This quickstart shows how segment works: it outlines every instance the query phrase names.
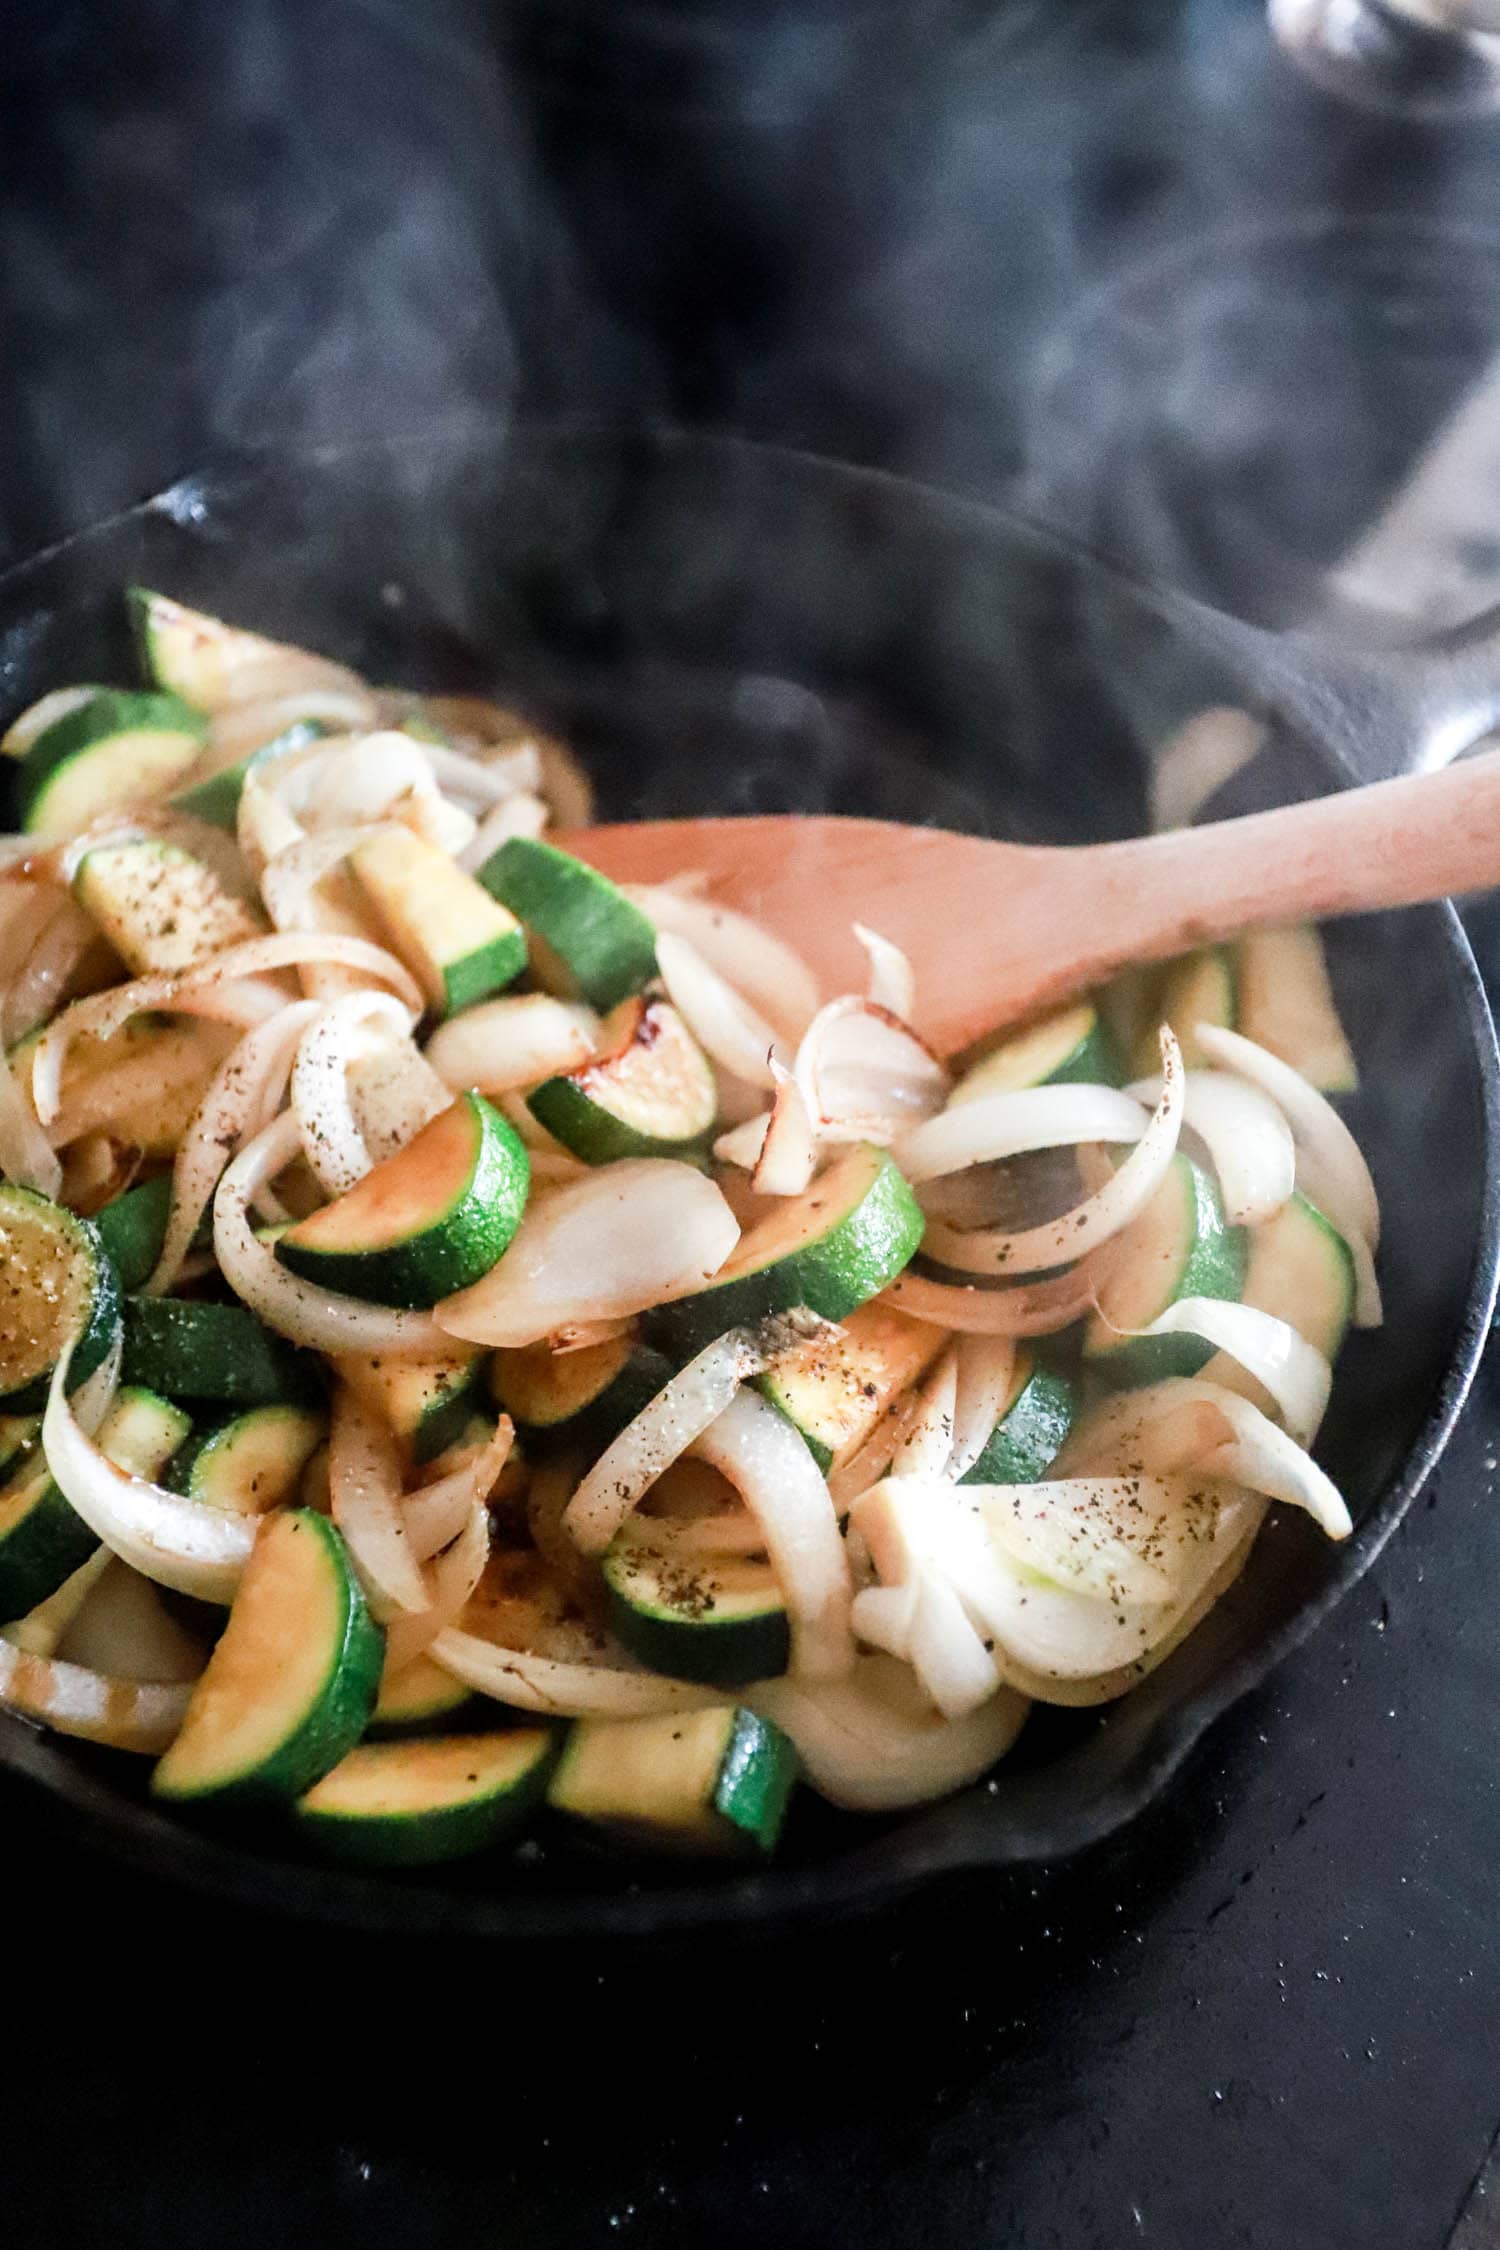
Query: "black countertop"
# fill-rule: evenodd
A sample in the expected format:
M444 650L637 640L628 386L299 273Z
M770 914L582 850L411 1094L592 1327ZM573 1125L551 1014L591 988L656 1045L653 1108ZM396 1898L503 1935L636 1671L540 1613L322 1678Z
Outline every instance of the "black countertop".
M48 1835L14 1785L0 1789L14 1960L35 1964L34 1998L13 1990L0 2136L0 2228L18 2250L285 2239L295 2244L781 2244L1210 2250L1443 2250L1500 2122L1500 1509L1500 1364L1492 1355L1434 1487L1334 1622L1212 1734L1166 1801L1123 1837L1070 1866L941 1889L897 1914L785 1945L651 1959L489 1960L366 1946L225 1914L137 1882ZM885 163L784 65L796 11L776 7L778 79L742 75L734 9L717 7L713 102L628 51L633 23L685 24L677 10L618 10L615 45L652 98L613 109L584 0L557 12L536 71L536 11L253 3L232 11L19 9L7 27L0 539L13 552L153 487L222 440L386 426L432 403L690 414L909 466L980 491L1030 490L1090 529L1101 520L1031 444L1024 375L1047 362L1047 311L1169 222L1227 223L1241 207L1470 209L1500 195L1489 127L1468 127L1418 170L1399 129L1360 124L1274 77L1255 5L946 8L954 83L854 119L885 134ZM1368 512L1462 382L1431 346L1407 421L1362 463ZM813 11L863 71L902 10ZM1347 506L1281 549L1292 587L1350 535ZM1033 177L1032 227L1021 246L997 224L1016 177ZM977 159L1015 85L1012 175ZM907 285L927 255L945 318L924 332ZM981 371L954 309L970 302L997 325ZM1150 509L1107 517L1119 545L1150 555ZM1240 103L1231 133L1212 40L1229 40ZM1187 558L1222 592L1212 537ZM813 184L838 225L804 225ZM1272 124L1257 132L1251 104L1273 83ZM1489 346L1483 326L1463 338L1471 374Z

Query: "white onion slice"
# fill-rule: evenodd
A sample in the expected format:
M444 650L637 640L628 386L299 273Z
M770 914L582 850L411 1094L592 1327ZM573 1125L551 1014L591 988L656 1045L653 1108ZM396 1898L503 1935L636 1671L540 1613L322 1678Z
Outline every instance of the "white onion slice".
M412 1550L423 1562L449 1545L460 1533L473 1506L486 1503L511 1454L514 1442L514 1429L509 1416L501 1415L490 1438L445 1476L404 1496L402 1512Z
M638 905L659 933L687 940L706 963L734 987L782 1038L794 1046L818 1010L820 999L817 982L799 954L753 919L674 884L625 887L628 896Z
M783 1728L797 1747L809 1784L829 1802L853 1811L895 1811L939 1799L979 1779L1011 1748L1029 1709L1024 1697L1003 1686L983 1706L956 1722L945 1722L922 1695L908 1667L886 1655L861 1656L848 1679L816 1684L785 1678L758 1684L745 1697L751 1706Z
M964 1498L977 1509L994 1538L1021 1562L1055 1584L1111 1604L1165 1604L1178 1596L1184 1571L1184 1554L1213 1536L1221 1494L1212 1480L1199 1476L1156 1477L1132 1472L1127 1475L1048 1479L1029 1484L964 1487Z
M254 1542L257 1520L191 1500L116 1467L87 1435L64 1388L71 1348L55 1369L43 1421L42 1440L51 1474L73 1509L113 1552L154 1582L216 1604L228 1605Z
M435 1323L445 1334L481 1344L516 1346L538 1341L562 1325L631 1314L702 1286L728 1258L740 1236L737 1223L720 1190L695 1168L674 1159L630 1159L596 1168L586 1178L534 1197L504 1257L486 1278L436 1307Z
M280 932L319 927L313 896L319 883L332 873L359 844L382 833L383 824L369 824L308 836L301 836L267 860L260 874L260 892L270 920Z
M544 833L551 818L548 806L535 794L521 793L512 796L486 813L479 822L471 839L458 856L458 863L465 872L476 873L505 842L516 836L536 838Z
M327 1353L374 1352L402 1358L443 1356L449 1341L430 1313L389 1309L318 1288L288 1271L254 1234L247 1208L256 1191L285 1168L301 1147L296 1118L287 1111L242 1148L223 1176L215 1197L214 1249L221 1272L239 1297L269 1325L292 1340Z
M1201 1395L1211 1399L1230 1426L1231 1438L1201 1456L1198 1466L1209 1475L1231 1479L1256 1493L1304 1509L1331 1539L1342 1540L1351 1534L1353 1526L1345 1502L1327 1474L1297 1442L1250 1401L1224 1387L1199 1379L1196 1386Z
M1176 1300L1144 1328L1127 1332L1134 1335L1188 1334L1198 1336L1230 1356L1258 1380L1274 1400L1290 1435L1303 1446L1313 1438L1326 1410L1332 1379L1331 1363L1287 1321L1244 1303L1211 1298L1189 1297Z
M261 936L228 949L188 972L151 974L73 1002L40 1038L33 1060L33 1095L41 1121L48 1124L58 1112L62 1071L72 1039L90 1032L103 1040L133 1015L140 1012L203 1012L249 1026L288 1003L285 994L244 981L272 971L311 962L326 962L359 969L390 985L415 1013L423 1010L423 996L403 964L381 946L344 934L293 931Z
M837 1510L846 1511L852 1502L886 1476L896 1455L915 1426L922 1409L921 1391L913 1387L891 1403L880 1417L872 1431L846 1460L832 1467L828 1474L829 1489Z
M953 1450L957 1385L957 1347L950 1343L929 1368L918 1389L916 1412L893 1457L891 1473L896 1476L941 1478L948 1472Z
M815 1129L825 1141L869 1140L889 1145L915 1123L936 1113L946 1100L950 1086L949 1073L911 1029L889 1012L853 995L830 1001L814 1018L797 1049L795 1073Z
M0 1052L0 1171L6 1178L55 1200L62 1185L62 1166L16 1082L10 1059Z
M1184 1109L1183 1070L1180 1051L1169 1026L1161 1026L1163 1073L1161 1098L1138 1143L1102 1187L1059 1217L1020 1231L997 1229L958 1230L937 1219L929 1222L923 1245L926 1255L962 1270L1002 1276L1042 1272L1084 1256L1123 1231L1145 1206L1166 1173L1176 1149Z
M770 1065L773 1054L784 1063L790 1059L771 1024L711 965L690 941L664 931L657 938L657 963L668 995L697 1041L717 1064L752 1086L771 1088L775 1083Z
M855 1655L850 1624L851 1583L848 1557L827 1485L798 1430L756 1391L742 1390L694 1444L693 1451L728 1477L760 1525L771 1565L786 1604L792 1637L791 1669L801 1677L834 1678L850 1670Z
M955 1338L956 1374L952 1444L946 1473L950 1481L961 1481L982 1454L1004 1412L1014 1379L1017 1355L1013 1337L966 1334Z
M390 994L372 991L351 994L328 1004L306 1028L299 1042L291 1075L290 1104L297 1121L303 1152L325 1193L333 1198L345 1193L370 1171L375 1161L354 1115L349 1084L350 1067L357 1055L368 1050L372 1023L399 1039L407 1037L416 1018Z
M908 956L892 942L859 922L854 922L853 933L869 959L870 973L866 996L870 1003L908 1024L914 1020L915 974Z
M98 938L93 922L74 901L65 896L56 902L55 910L7 991L0 1012L0 1045L8 1048L31 1032L54 1012L76 969Z
M103 1574L118 1567L118 1559L102 1544L53 1593L20 1618L0 1627L0 1639L39 1657L50 1657L57 1651Z
M195 1233L234 1147L248 1130L261 1129L266 1108L278 1103L298 1040L318 1012L315 1002L292 1003L271 1019L247 1032L216 1071L186 1127L175 1157L168 1219L157 1263L142 1289L145 1295L165 1294L178 1282Z
M563 1517L564 1527L579 1553L601 1556L651 1485L715 1422L734 1398L742 1381L760 1372L788 1338L776 1328L764 1339L745 1329L734 1329L714 1340L670 1380L611 1443L577 1487Z
M0 884L0 986L7 986L17 977L36 944L63 904L70 902L68 892L54 883L7 876ZM34 837L30 841L33 852L44 848Z
M772 1120L773 1111L760 1111L718 1136L713 1144L713 1156L720 1161L752 1173L759 1161Z
M776 1097L750 1175L749 1186L755 1194L785 1197L801 1195L811 1182L817 1164L818 1142L796 1078L773 1057L771 1067L776 1083Z
M452 1105L452 1094L407 1035L352 1057L346 1086L353 1121L374 1165L382 1162L405 1147L425 1125Z
M428 1605L419 1613L403 1613L393 1618L386 1627L386 1662L394 1673L421 1656L441 1632L454 1625L481 1580L489 1553L491 1529L488 1511L482 1503L473 1503L456 1537L428 1567L430 1586Z
M425 1653L452 1677L511 1708L560 1717L629 1717L701 1709L722 1700L722 1691L690 1685L642 1669L562 1661L502 1647L450 1626L437 1636Z
M1283 1112L1297 1147L1299 1183L1348 1243L1355 1266L1356 1292L1354 1319L1356 1326L1379 1326L1383 1315L1373 1256L1379 1240L1380 1220L1378 1197L1366 1160L1351 1132L1327 1098L1297 1071L1257 1043L1217 1025L1199 1025L1194 1031L1205 1054L1262 1089Z
M1190 1069L1185 1075L1184 1127L1196 1132L1206 1146L1218 1178L1227 1217L1235 1225L1254 1224L1272 1216L1289 1200L1295 1186L1296 1152L1292 1132L1280 1108L1256 1084L1223 1072ZM1143 1102L1154 1106L1162 1094L1160 1079L1140 1081L1128 1091Z
M437 1028L425 1047L428 1062L453 1091L476 1090L491 1097L531 1086L549 1077L571 1072L588 1062L598 1048L601 1028L598 1014L584 1005L564 1002L542 993L501 997L466 1009Z
M181 1727L191 1693L190 1685L139 1682L108 1676L73 1663L34 1655L0 1638L0 1703L61 1733L126 1751L153 1756L166 1749Z
M334 1394L329 1432L329 1476L332 1519L344 1539L376 1620L386 1624L403 1613L421 1613L429 1607L431 1595L403 1515L400 1461L393 1436L344 1383Z
M993 1653L969 1617L955 1589L943 1577L928 1572L915 1580L905 1656L929 1697L946 1719L958 1720L981 1708L998 1690L1001 1676Z
M1110 1261L1100 1251L1057 1278L1008 1288L939 1282L906 1270L881 1293L881 1300L919 1320L962 1334L1014 1337L1054 1333L1066 1327L1093 1309L1102 1277Z
M1148 1125L1148 1110L1133 1096L1105 1086L1062 1084L983 1095L947 1110L905 1133L894 1151L901 1169L913 1184L943 1177L977 1165L1039 1150L1091 1143L1138 1143Z
M309 688L235 704L210 716L208 753L195 775L200 780L239 763L287 734L294 727L315 721L330 732L356 731L369 725L374 714L371 698L336 688Z

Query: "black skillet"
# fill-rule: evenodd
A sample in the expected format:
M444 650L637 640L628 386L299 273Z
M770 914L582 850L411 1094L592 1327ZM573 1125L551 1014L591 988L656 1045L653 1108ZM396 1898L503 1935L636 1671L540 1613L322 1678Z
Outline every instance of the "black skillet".
M1129 833L1146 825L1146 737L1211 700L1243 699L1260 646L1187 604L1135 590L1026 525L884 477L724 441L533 432L485 443L428 441L240 465L182 485L0 577L0 703L10 713L55 684L134 677L121 588L136 580L348 660L378 680L501 693L571 739L594 772L604 818L715 811L845 811L1058 843ZM1364 1076L1351 1113L1383 1194L1386 1328L1350 1341L1319 1450L1351 1502L1356 1534L1335 1548L1300 1518L1272 1519L1237 1587L1153 1677L1102 1716L1038 1712L997 1777L933 1809L874 1823L801 1804L774 1870L704 1879L572 1858L545 1841L510 1860L391 1881L352 1876L199 1832L144 1802L139 1767L0 1718L0 1763L34 1786L35 1807L128 1861L221 1896L354 1928L528 1939L742 1930L842 1914L952 1870L1062 1857L1121 1825L1161 1789L1206 1727L1298 1643L1369 1566L1438 1459L1477 1363L1496 1291L1498 1060L1473 957L1450 907L1365 918L1332 931L1332 968ZM1262 685L1305 715L1300 739L1283 727L1219 809L1242 809L1336 786L1348 777L1319 693L1287 695L1284 644Z

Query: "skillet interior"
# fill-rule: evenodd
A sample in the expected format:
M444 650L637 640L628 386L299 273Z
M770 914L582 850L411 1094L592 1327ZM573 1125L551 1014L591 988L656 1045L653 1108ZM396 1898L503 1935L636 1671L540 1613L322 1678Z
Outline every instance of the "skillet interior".
M138 579L411 685L497 689L567 734L593 767L607 816L782 809L859 811L1052 842L1131 832L1145 823L1140 687L1149 680L1150 732L1225 692L1205 654L1138 594L1026 526L875 475L727 442L542 432L462 449L432 442L242 466L196 482L53 550L0 580L0 688L8 712L62 681L134 676L119 589ZM1037 1715L997 1781L899 1823L855 1823L806 1804L775 1872L703 1885L545 1855L397 1883L327 1872L202 1837L142 1804L138 1772L0 1717L0 1761L39 1785L49 1811L125 1857L225 1894L355 1926L535 1937L763 1925L885 1896L938 1869L1063 1856L1121 1823L1160 1787L1207 1724L1301 1638L1369 1564L1432 1467L1477 1361L1494 1293L1496 1077L1493 1032L1470 955L1450 909L1347 923L1333 937L1334 974L1365 1077L1353 1118L1382 1188L1388 1327L1350 1344L1320 1451L1351 1501L1357 1535L1335 1549L1299 1520L1272 1523L1233 1594L1150 1681L1102 1718ZM1280 739L1235 786L1236 810L1319 789L1338 778L1316 751Z

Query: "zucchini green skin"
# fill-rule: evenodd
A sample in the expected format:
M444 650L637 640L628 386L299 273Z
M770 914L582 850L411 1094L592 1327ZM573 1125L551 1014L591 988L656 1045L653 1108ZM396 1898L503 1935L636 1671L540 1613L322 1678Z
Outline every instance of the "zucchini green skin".
M92 1554L100 1542L50 1477L45 1458L38 1449L0 1490L0 1619L20 1618L46 1599ZM119 1390L100 1437L107 1456L136 1473L155 1476L188 1432L188 1418L151 1392ZM109 1436L112 1425L118 1434L116 1443Z
M276 1241L275 1256L292 1271L323 1287L378 1304L425 1308L481 1279L499 1261L520 1223L529 1190L531 1164L524 1144L507 1119L480 1095L471 1090L456 1097L473 1122L473 1153L467 1174L446 1205L406 1238L345 1250L325 1249L301 1240L302 1229L296 1226ZM388 1162L401 1163L419 1145L415 1141ZM452 1112L444 1112L433 1124L443 1126Z
M460 1379L443 1389L423 1410L415 1426L406 1436L413 1464L422 1465L431 1461L461 1439L474 1413L484 1387L486 1367L484 1355L478 1355Z
M1119 1085L1123 1084L1123 1061L1111 1031L1094 1004L1088 1002L1086 1011L1092 1018L1071 1047L1059 1057L1050 1060L1045 1067L995 1069L996 1060L1036 1046L1035 1032L1024 1028L992 1044L987 1052L965 1069L950 1099L950 1107L975 1097L979 1094L1046 1084L1081 1083ZM1055 1012L1084 1015L1084 1003L1075 1010Z
M648 1668L675 1678L708 1685L729 1685L779 1676L787 1670L790 1658L790 1629L785 1605L769 1576L765 1605L748 1612L716 1612L711 1558L695 1558L695 1567L674 1566L668 1552L655 1570L626 1525L605 1555L602 1570L610 1622L620 1642Z
M1164 1292L1157 1310L1180 1298L1195 1296L1237 1301L1243 1291L1247 1259L1246 1229L1229 1226L1215 1182L1205 1170L1178 1151L1168 1176L1181 1178L1188 1203L1192 1240L1190 1251L1171 1288ZM1214 1354L1215 1346L1190 1334L1112 1338L1096 1316L1085 1333L1084 1361L1093 1374L1111 1387L1134 1387L1198 1373Z
M959 1482L969 1484L1023 1484L1043 1480L1069 1432L1078 1411L1078 1388L1067 1376L1036 1364L996 1426L977 1461Z
M769 1857L775 1848L800 1768L795 1747L778 1726L741 1706L726 1706L693 1713L614 1721L582 1719L573 1723L547 1789L548 1806L581 1832L636 1850L698 1853L721 1857ZM690 1768L701 1765L707 1749L714 1767L698 1820L691 1827L667 1821L633 1794L629 1781L614 1778L624 1751L626 1765L653 1765L668 1772L680 1760Z
M493 1848L518 1832L541 1799L561 1741L557 1729L531 1727L453 1738L473 1762L463 1795L382 1812L359 1809L339 1799L340 1785L355 1774L370 1775L384 1769L399 1778L403 1768L449 1747L441 1738L361 1744L295 1805L294 1814L300 1832L319 1852L344 1862L378 1869L443 1864ZM483 1770L491 1752L499 1752L490 1772Z
M38 1215L73 1238L92 1264L93 1279L88 1312L74 1349L68 1372L67 1389L74 1392L100 1366L113 1344L121 1319L121 1295L118 1275L95 1223L77 1215L32 1190L9 1183L0 1183L0 1241L7 1212L21 1226ZM0 1411L8 1415L41 1412L46 1405L52 1370L51 1366L6 1393L0 1391ZM4 1261L0 1252L0 1303L5 1303L5 1319L24 1319L24 1306L11 1306L5 1298Z
M234 833L237 826L239 806L246 778L259 760L273 758L326 736L330 729L319 719L300 720L244 758L175 795L171 801L175 807L215 827Z
M182 1780L170 1749L154 1768L150 1789L157 1798L235 1812L286 1806L332 1769L359 1741L374 1705L384 1657L384 1634L372 1618L341 1537L331 1521L309 1510L296 1508L267 1519L229 1619L194 1696L195 1704L231 1648L236 1608L254 1594L256 1557L267 1539L305 1538L311 1545L310 1566L325 1572L332 1597L332 1627L318 1690L306 1704L291 1713L281 1738L254 1766Z
M733 1327L755 1323L769 1314L804 1306L836 1322L879 1293L907 1266L920 1244L926 1221L914 1193L892 1160L882 1151L880 1164L865 1196L818 1238L764 1266L746 1271L656 1310L649 1316L653 1335L684 1360Z
M546 1079L525 1096L530 1113L569 1150L585 1162L597 1164L635 1157L665 1157L688 1161L704 1161L717 1112L717 1088L711 1067L677 1012L664 1002L647 1004L638 999L615 1010L603 1026L603 1039L613 1043L575 1070ZM648 1122L668 1127L659 1133L648 1130L641 1103L642 1092L648 1090L657 1113Z
M616 1117L568 1076L556 1076L533 1089L524 1097L531 1114L562 1145L586 1163L598 1165L635 1157L659 1157L702 1163L706 1157L712 1125L686 1139L655 1137L640 1132Z
M505 1393L503 1359L498 1355L492 1363L491 1389L496 1401L512 1415L517 1433L528 1456L538 1458L576 1448L595 1458L630 1424L671 1377L674 1364L660 1352L638 1345L620 1370L578 1412L547 1424L515 1417Z
M402 1738L426 1732L441 1722L450 1726L455 1719L477 1709L481 1700L465 1685L444 1672L428 1658L419 1657L393 1676L384 1674L366 1732L369 1739Z
M172 692L115 691L103 689L45 729L30 746L21 763L18 785L22 825L31 831L47 820L50 806L77 760L105 753L134 735L178 736L183 740L183 757L178 772L198 756L208 733L205 716ZM113 799L117 804L129 801L128 789Z
M327 1434L323 1415L288 1401L247 1408L195 1434L172 1461L168 1481L173 1489L204 1504L255 1515L284 1502L297 1489L308 1460ZM283 1450L282 1475L273 1475L268 1489L261 1482L244 1491L244 1456L247 1445L253 1447L268 1429Z
M0 1416L0 1479L7 1479L29 1459L40 1438L41 1417L36 1415Z
M139 1290L156 1267L165 1238L171 1202L172 1180L169 1173L132 1186L98 1211L94 1223L115 1265L121 1288L128 1292Z
M122 1379L183 1399L212 1401L243 1407L280 1403L319 1403L324 1395L324 1379L319 1358L279 1338L242 1305L134 1296L125 1301Z
M505 990L526 969L527 957L524 932L517 929L502 933L480 947L443 965L444 1017L450 1017Z
M606 1010L642 988L656 972L655 930L645 915L608 879L569 854L536 839L519 837L508 839L478 872L478 881L526 925L535 930L568 967L584 998L597 1009Z

